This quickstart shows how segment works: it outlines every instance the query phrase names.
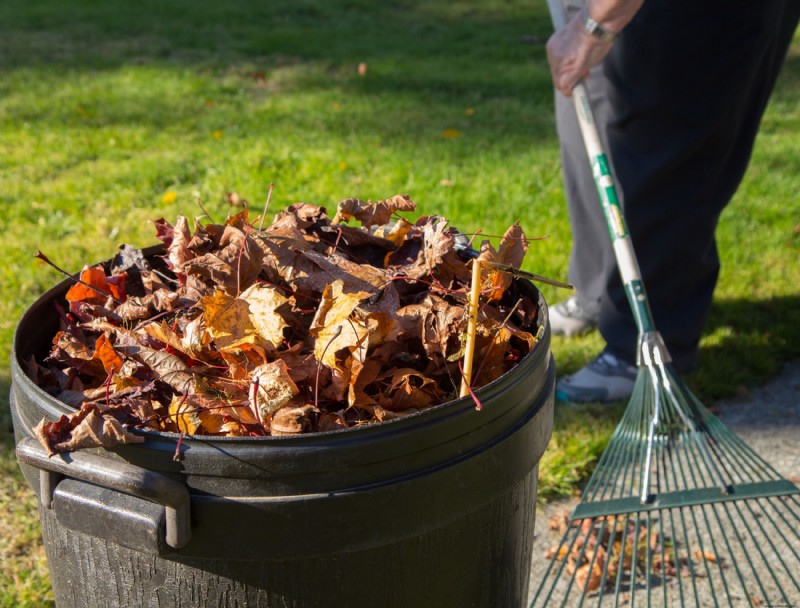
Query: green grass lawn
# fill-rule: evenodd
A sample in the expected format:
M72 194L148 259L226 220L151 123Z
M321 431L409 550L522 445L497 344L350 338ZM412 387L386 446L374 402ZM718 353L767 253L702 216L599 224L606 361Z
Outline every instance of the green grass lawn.
M53 269L34 262L33 253L39 248L63 267L76 272L84 263L109 258L123 241L141 246L154 243L153 219L202 215L199 204L218 220L231 210L224 195L235 190L260 211L271 182L276 185L271 210L299 200L330 207L350 195L374 200L405 192L418 201L420 213L445 215L463 230L497 234L519 219L529 236L550 235L531 244L526 267L557 279L565 276L570 237L562 191L550 85L542 44L551 29L544 2L462 0L454 2L339 0L192 2L72 2L4 0L0 5L0 223L4 240L0 275L0 607L48 606L49 586L33 496L17 472L8 409L8 357L18 316L47 288L61 279ZM763 124L747 179L720 222L719 241L724 266L698 369L687 381L707 403L767 380L786 360L800 357L800 218L796 199L800 188L800 41L796 40ZM571 493L591 469L616 422L622 408L559 408L555 436L542 464L542 498ZM597 335L572 341L554 340L553 348L561 373L577 369L601 347ZM544 287L549 302L564 295Z

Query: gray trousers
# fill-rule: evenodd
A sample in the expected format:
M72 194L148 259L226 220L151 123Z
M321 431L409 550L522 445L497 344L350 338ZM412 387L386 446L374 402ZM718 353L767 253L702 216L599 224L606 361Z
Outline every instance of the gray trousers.
M720 265L714 234L720 214L737 189L748 165L760 121L800 16L800 0L648 0L621 35L602 64L593 70L586 83L600 135L611 158L613 172L655 320L678 371L690 369L695 363L699 340L710 309ZM584 309L597 315L599 329L611 352L630 362L636 362L637 331L616 266L606 225L575 116L573 101L556 93L556 107L563 171L573 239L568 276Z

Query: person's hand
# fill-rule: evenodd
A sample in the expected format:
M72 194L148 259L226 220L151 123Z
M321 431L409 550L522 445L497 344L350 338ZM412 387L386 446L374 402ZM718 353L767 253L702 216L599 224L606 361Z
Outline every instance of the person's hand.
M566 96L571 96L573 88L583 79L587 77L590 69L602 61L613 46L613 42L606 42L599 39L587 32L584 26L580 15L576 15L563 29L551 36L546 46L554 87Z

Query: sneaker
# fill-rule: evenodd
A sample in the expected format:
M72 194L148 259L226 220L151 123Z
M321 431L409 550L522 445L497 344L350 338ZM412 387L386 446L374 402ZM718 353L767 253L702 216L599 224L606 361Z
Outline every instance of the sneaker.
M562 402L608 402L627 399L631 396L637 375L637 367L620 359L609 352L605 351L576 373L559 381L556 386L556 400Z
M597 325L596 319L587 313L580 304L576 296L572 296L550 308L550 320L551 330L554 335L562 335L566 337L570 337L583 334L593 329Z

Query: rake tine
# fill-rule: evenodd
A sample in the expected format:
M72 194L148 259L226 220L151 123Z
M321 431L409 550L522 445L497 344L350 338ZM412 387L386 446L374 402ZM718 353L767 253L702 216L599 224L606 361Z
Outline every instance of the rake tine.
M692 516L692 521L694 525L694 530L697 537L697 542L701 556L705 554L705 549L702 536L702 533L698 524L698 518L695 512L696 508L690 508L690 512ZM712 574L707 560L703 559L700 559L705 570L706 575L706 579L709 583L708 587L709 587L716 606L720 605L716 596L715 587L712 581ZM692 556L691 550L688 556L688 560L691 562Z
M661 533L658 540L659 540L661 560L661 576L662 600L666 606L667 598L667 586L666 582L667 578L667 564L666 537L663 532L664 518L664 513L659 509L659 520L661 523Z
M721 507L725 512L733 530L736 530L736 524L730 512L729 504L722 505L711 505L711 508L717 520L719 527L724 530L725 527L722 523L717 507ZM742 588L747 595L751 604L752 600L747 590L747 586L743 576L740 570L738 560L732 560L732 562ZM750 555L750 551L745 551L744 554L751 571L755 575L757 572ZM733 551L728 540L728 535L722 534L729 555L733 555ZM763 587L760 577L755 576L763 596L767 597L766 591ZM741 512L736 504L737 503L733 504L741 519ZM720 571L722 568L722 562L717 555ZM754 543L760 552L761 550L757 542ZM752 537L755 542L755 537L751 533Z
M764 527L762 520L763 516L766 515L766 510L759 500L756 504L762 509L761 514L756 513L751 504L745 503L751 517L755 520L759 530L768 543L770 548L779 561L783 571L787 574L797 592L800 592L800 585L784 559L783 553L776 545L772 535ZM792 546L788 539L784 538L785 547L787 552L794 555L795 559L800 560L796 551ZM780 535L780 531L775 520L772 517L766 516L773 529L776 536ZM779 512L778 506L774 503L777 499L766 499L767 506L771 507L774 511ZM773 579L776 574L771 572ZM776 579L776 583L780 588L780 585Z
M719 486L723 494L727 495L729 492L728 486L723 482L719 471L708 453L706 446L701 439L693 421L686 414L681 406L675 394L667 372L662 361L660 351L656 349L654 353L654 357L661 373L662 381L663 385L683 422L689 429L691 436L697 445L704 459L707 466L711 471L716 484ZM657 382L654 386L658 386Z
M670 521L670 525L672 533L671 538L673 539L671 543L672 544L673 556L675 566L677 583L681 605L684 605L684 596L681 572L681 566L677 546L675 530L675 524L673 510L668 510ZM666 585L664 585L664 602L666 606Z
M797 522L793 523L788 522L782 511L776 508L770 499L768 502L780 516L789 531L793 532L796 539L800 542L800 533L798 530L800 527L800 512L796 513ZM800 504L794 496L786 496L784 497L773 497L777 499L782 499L786 502L792 502L796 504ZM800 556L793 548L792 551L800 563ZM787 506L787 510L790 510Z
M632 572L633 574L632 561L626 568L628 550L627 546L630 539L630 531L633 526L631 514L626 514L623 516L616 516L620 523L620 545L619 562L614 591L615 605L619 606L622 595L623 587L626 583L630 592L633 582ZM631 603L630 597L627 604ZM631 548L631 555L633 553Z
M705 550L701 528L698 522L698 518L694 508L690 507L690 511L700 553L700 559L705 569L706 575L715 605L719 605L717 600L716 595L712 582L712 576L708 562L705 558ZM706 524L706 529L710 530L704 507L702 505L700 509ZM696 485L696 481L693 467L688 467L691 479ZM717 554L713 534L709 538L715 554ZM686 473L683 469L683 464L680 460L678 464L682 474L685 478ZM688 560L691 564L692 553L689 549ZM725 578L720 568L720 575L724 582ZM723 586L727 594L727 589L724 584ZM687 548L689 540L687 537Z
M683 507L680 511L683 524L684 539L687 545L687 564L689 568L692 579L693 588L697 605L700 602L698 593L695 573L692 558L691 544L686 525ZM703 551L702 542L702 536L699 529L696 516L693 507L688 507L700 547L701 555ZM713 585L709 584L711 592L715 605L719 605L716 596ZM705 567L707 580L710 582L710 572L706 560L702 560ZM677 488L677 474L674 467L670 467ZM681 469L681 473L685 478L685 472L679 459L677 467Z
M636 527L633 536L633 554L631 558L631 606L634 603L636 595L636 585L635 574L639 567L639 558L637 554L639 551L639 532L642 522L641 513L636 518Z
M687 567L689 571L692 583L696 604L700 606L700 601L697 586L697 577L694 571L694 565L691 559L691 552L689 542L689 538L685 514L684 511L686 507L679 509L683 531L683 537L687 545ZM691 511L691 508L687 508Z
M535 605L539 597L545 586L545 583L550 575L556 561L561 562L555 574L549 591L544 599L544 606L549 606L556 584L567 564L569 555L571 554L579 535L579 531L575 533L569 524L557 547L556 554L547 569L544 575L541 583L532 601L531 606ZM560 558L560 553L570 535L572 536L569 546L565 551L563 559ZM564 602L569 595L569 588L564 596Z
M607 554L601 577L601 584L598 597L598 602L597 604L598 608L601 606L604 593L607 583L607 578L609 567L613 557L613 549L615 542L617 529L617 518L614 517L610 533Z

